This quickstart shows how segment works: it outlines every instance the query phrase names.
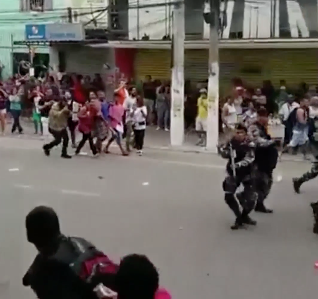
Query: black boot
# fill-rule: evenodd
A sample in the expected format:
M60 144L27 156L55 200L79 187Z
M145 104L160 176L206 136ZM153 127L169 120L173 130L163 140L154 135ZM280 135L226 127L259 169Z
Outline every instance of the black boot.
M242 216L242 220L243 224L245 224L255 226L257 225L257 221L256 221L249 217L249 215L245 215L247 216Z
M316 222L313 227L313 232L314 234L318 234L318 225Z
M273 213L273 210L271 209L266 208L264 204L262 203L257 203L255 209L256 212L268 214Z
M232 230L236 230L240 229L244 227L243 225L243 221L242 221L241 217L237 217L239 218L236 218L235 222L231 227Z
M46 156L50 156L50 148L49 150L48 145L44 145L43 148L44 153Z
M303 182L303 181L297 178L293 178L293 186L294 190L298 195L300 192L300 188Z
M70 159L73 157L71 156L66 153L62 153L61 156L61 157L66 159Z
M61 157L66 159L70 159L73 157L67 154L67 150L65 149L63 149L62 152Z

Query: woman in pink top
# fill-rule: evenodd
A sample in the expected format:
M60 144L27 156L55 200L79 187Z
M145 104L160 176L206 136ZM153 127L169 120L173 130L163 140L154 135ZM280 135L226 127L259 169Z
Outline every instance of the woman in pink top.
M110 126L112 130L112 136L108 142L104 150L105 153L109 153L109 148L112 142L115 141L118 145L120 149L123 156L127 156L128 154L123 148L121 143L122 139L123 129L123 118L125 111L123 107L116 98L115 102L110 104L109 107L109 114Z
M90 148L94 156L96 156L97 152L93 139L92 135L93 119L89 109L88 110L88 105L86 105L82 107L78 113L79 124L78 127L79 130L82 134L82 139L79 143L75 152L76 155L79 154L82 148L85 144L88 139L90 147Z
M97 138L97 140L95 146L99 154L102 150L102 142L107 139L108 135L108 125L103 117L101 110L101 103L98 98L96 93L92 91L91 91L89 95L90 99L89 107L92 117L93 121L93 125L92 136Z
M114 290L107 289L104 285L99 285L95 290L97 296L101 299L171 299L171 296L169 292L163 288L159 288L159 275L157 270L151 261L145 255L132 254L127 256L126 256L121 260L117 274L115 274L115 281L116 289Z

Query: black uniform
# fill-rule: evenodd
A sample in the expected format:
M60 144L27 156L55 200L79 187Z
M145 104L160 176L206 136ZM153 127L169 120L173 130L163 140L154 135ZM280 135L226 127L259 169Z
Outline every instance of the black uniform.
M265 207L264 202L270 192L272 186L273 180L273 171L276 167L278 159L278 152L276 146L276 141L272 139L268 133L266 128L258 122L256 122L249 126L248 131L250 137L253 141L255 145L255 189L257 193L257 203L255 207L255 211L265 213L272 213L273 211Z
M238 229L244 224L256 225L256 222L249 217L249 213L254 209L256 196L254 191L253 176L254 149L252 144L248 141L241 142L233 138L232 140L220 149L221 157L228 159L228 162L226 168L228 174L223 183L223 189L225 193L225 201L236 216L235 224L232 227L232 229ZM238 199L242 207L242 212L235 196L236 190L242 184L244 188L239 199Z
M310 120L309 125L309 132L308 134L309 140L313 154L314 154L315 160L312 164L312 166L310 170L302 175L302 176L298 178L294 178L293 181L294 188L296 193L300 193L300 188L303 183L313 179L318 176L318 117L315 118Z
M300 188L303 183L313 179L317 177L318 175L318 117L309 120L309 132L308 134L309 140L312 152L314 155L315 159L312 163L311 169L300 177L298 178L293 178L293 186L296 193L300 193ZM318 234L318 201L316 202L311 203L311 207L313 211L314 221L313 233Z

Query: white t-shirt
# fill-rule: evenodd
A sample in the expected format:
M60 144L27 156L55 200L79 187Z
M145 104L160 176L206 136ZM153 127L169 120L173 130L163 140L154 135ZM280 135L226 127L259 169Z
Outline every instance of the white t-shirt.
M318 116L318 109L317 107L309 106L309 118L314 118Z
M134 110L133 119L135 126L135 130L142 130L146 129L146 122L147 110L146 106L141 106L143 107L137 107L135 111ZM143 115L141 111L145 112L144 113L144 115Z
M80 104L75 101L70 100L68 101L69 105L72 103L71 112L72 121L78 121L78 113L80 109Z
M226 116L224 116L224 118L228 126L231 126L229 127L234 128L238 120L237 115L237 111L234 103L231 105L227 103L225 103L223 109L227 109L228 113L228 115Z
M237 115L238 115L242 114L242 105L243 101L242 97L237 97L239 98L234 99L234 104L236 111Z
M279 115L281 115L283 119L283 121L286 121L288 118L290 114L294 109L299 107L299 104L296 102L291 103L293 104L285 103L281 106L281 107L279 111Z
M127 123L133 120L133 117L131 117L131 113L133 112L133 109L136 104L136 98L134 97L127 97L124 102L123 105L124 110L125 108L126 122Z

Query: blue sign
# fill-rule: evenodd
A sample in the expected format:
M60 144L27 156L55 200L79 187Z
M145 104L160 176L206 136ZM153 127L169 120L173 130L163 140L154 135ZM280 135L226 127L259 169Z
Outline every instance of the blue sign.
M67 24L53 23L48 24L28 25L25 26L25 37L27 41L81 41L85 39L85 34L84 29L82 24L75 24L71 23Z
M46 25L42 24L40 25L26 25L25 28L25 36L26 40L46 40Z

